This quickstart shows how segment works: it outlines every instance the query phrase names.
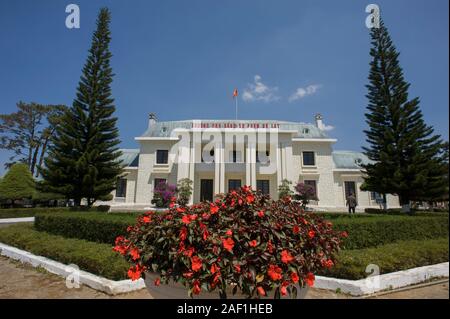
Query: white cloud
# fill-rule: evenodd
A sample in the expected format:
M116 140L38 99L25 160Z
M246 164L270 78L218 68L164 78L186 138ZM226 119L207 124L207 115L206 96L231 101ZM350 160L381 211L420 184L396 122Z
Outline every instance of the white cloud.
M266 103L276 101L277 101L281 98L277 95L278 87L271 87L265 84L261 80L263 79L258 75L254 75L254 83L249 83L245 89L242 95L242 99L246 102L262 101Z
M315 94L319 89L322 86L318 84L312 84L314 85L310 85L304 88L302 87L297 88L295 92L288 98L289 102L293 102L297 100L301 99L307 96Z

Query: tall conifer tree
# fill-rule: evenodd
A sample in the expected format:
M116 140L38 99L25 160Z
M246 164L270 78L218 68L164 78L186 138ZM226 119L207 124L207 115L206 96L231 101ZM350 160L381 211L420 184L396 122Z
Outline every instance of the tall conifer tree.
M118 148L120 142L118 138L117 119L113 115L115 111L114 101L111 95L111 86L113 75L110 65L111 54L109 50L109 45L111 38L109 27L110 21L110 11L103 7L98 15L97 26L92 38L92 43L86 63L85 63L72 107L65 114L61 123L58 127L42 173L44 180L43 186L46 191L63 194L68 198L74 199L75 205L79 205L82 199L85 198L89 207L98 199L104 200L110 198L110 193L115 189L117 177L122 171L122 166L119 158L121 154Z
M368 146L363 149L372 163L363 166L367 173L363 189L374 191L383 194L395 194L399 196L400 203L406 211L410 211L409 205L411 200L422 200L431 196L435 197L445 189L447 167L443 162L439 152L442 142L439 135L434 135L432 127L426 125L419 107L419 98L409 99L408 94L409 84L405 81L402 69L399 64L398 53L382 20L379 28L372 28L371 33L372 47L370 51L371 60L367 98L369 102L366 115L366 121L369 127L365 132L367 137Z

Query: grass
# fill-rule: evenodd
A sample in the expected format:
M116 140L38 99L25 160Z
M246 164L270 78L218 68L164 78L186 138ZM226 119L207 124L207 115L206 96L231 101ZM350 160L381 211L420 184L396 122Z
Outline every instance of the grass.
M449 261L449 245L448 238L431 239L427 240L414 240L402 241L373 248L349 250L342 250L338 256L338 262L331 270L322 272L322 275L338 278L356 280L366 278L369 274L365 272L366 268L370 263L378 266L381 274L382 274L445 262Z

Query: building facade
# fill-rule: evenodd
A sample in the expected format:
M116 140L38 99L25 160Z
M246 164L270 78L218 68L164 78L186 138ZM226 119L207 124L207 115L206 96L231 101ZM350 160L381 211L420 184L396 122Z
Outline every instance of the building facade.
M315 189L318 200L309 205L315 210L346 210L346 196L352 193L356 196L359 209L380 207L380 196L374 193L361 191L360 187L363 181L360 163L367 163L368 159L361 153L349 151L337 151L332 148L337 139L329 138L323 129L322 116L316 115L315 124L278 121L192 120L159 122L152 113L149 118L148 128L143 135L135 138L140 145L140 149L124 149L122 159L126 166L124 175L120 178L111 206L149 207L152 199L155 186L159 183L175 184L182 179L187 178L193 181L193 195L190 201L213 200L215 194L226 192L244 185L249 185L274 198L278 197L278 187L285 178L293 183L302 182L310 185ZM388 207L399 207L397 196L387 195Z

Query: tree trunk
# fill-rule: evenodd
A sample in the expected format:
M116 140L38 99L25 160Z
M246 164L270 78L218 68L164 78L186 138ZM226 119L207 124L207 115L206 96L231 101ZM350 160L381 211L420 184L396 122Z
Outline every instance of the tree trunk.
M47 137L42 145L41 152L41 156L40 154L39 159L38 170L36 170L36 174L35 177L39 177L39 168L42 167L42 163L44 162L44 157L46 149L47 151L47 146L49 138L50 137Z
M39 151L39 145L36 145L36 146L34 150L32 160L30 166L31 175L33 176L34 175L37 159L37 158Z
M387 204L387 195L385 194L383 194L383 200L382 204L383 206L383 210L387 210L388 209Z

